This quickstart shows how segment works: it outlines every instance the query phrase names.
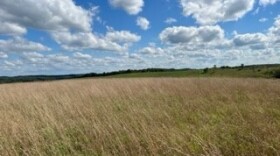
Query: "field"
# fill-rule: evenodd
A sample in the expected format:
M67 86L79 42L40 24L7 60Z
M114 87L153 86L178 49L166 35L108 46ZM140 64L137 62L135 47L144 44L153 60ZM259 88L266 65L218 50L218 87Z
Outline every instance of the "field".
M264 64L260 65L237 66L233 67L225 66L200 69L187 69L189 68L181 69L173 69L157 68L153 68L134 70L130 69L126 70L115 71L106 73L93 73L81 74L59 75L36 75L14 76L10 77L4 76L0 76L0 84L6 83L25 82L45 81L62 80L70 79L93 78L131 78L164 77L176 77L174 78L183 77L212 77L245 78L280 78L280 64Z
M102 79L85 79L27 83L4 84L0 85L0 155L122 155L248 155L280 155L280 80L272 79L237 78L113 78Z
M241 78L271 78L276 77L275 73L280 73L280 67L279 63L274 65L260 65L244 66L243 68L239 67L230 67L226 66L218 68L193 69L184 69L171 71L153 72L138 72L124 73L111 76L111 77L122 78L129 78L136 77L134 78L145 77L176 77L174 78L181 77L220 77Z

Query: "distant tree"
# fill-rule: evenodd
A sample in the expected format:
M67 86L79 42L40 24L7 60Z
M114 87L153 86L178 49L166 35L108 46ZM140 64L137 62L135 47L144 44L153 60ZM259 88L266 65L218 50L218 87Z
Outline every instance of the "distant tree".
M243 69L244 69L244 64L241 64L240 68Z
M279 69L275 71L273 75L274 78L280 78L280 69Z
M216 69L218 67L215 65L214 64L213 69Z
M207 68L203 69L203 71L204 75L206 73L208 73L209 69L210 68Z
M227 66L221 66L221 69L229 69L231 67Z

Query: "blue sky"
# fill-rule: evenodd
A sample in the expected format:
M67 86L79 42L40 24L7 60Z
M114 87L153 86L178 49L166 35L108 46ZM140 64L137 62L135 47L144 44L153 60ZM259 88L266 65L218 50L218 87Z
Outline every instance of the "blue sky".
M126 69L157 68L202 68L212 66L250 64L280 63L280 1L276 0L42 0L38 1L32 0L1 0L0 5L0 76L11 75L62 74L96 72L103 72Z

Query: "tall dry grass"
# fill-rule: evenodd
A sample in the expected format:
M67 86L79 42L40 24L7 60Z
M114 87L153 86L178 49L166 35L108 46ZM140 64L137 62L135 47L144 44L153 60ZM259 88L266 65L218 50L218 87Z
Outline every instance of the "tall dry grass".
M169 78L149 78L147 79L95 79L17 84L10 84L0 85L0 155L227 155L280 155L280 80L253 79L205 78L198 79L194 78L183 79Z

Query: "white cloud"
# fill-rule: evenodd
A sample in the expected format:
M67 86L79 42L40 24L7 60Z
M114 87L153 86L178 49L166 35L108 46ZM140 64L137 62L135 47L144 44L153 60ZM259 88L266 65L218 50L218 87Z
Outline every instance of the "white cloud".
M146 18L142 17L138 17L136 21L136 23L140 28L144 30L148 30L150 27L150 23Z
M48 55L47 58L50 62L56 63L60 64L58 63L67 63L65 64L70 63L71 63L70 58L69 56L58 54L50 54L52 55Z
M159 36L160 40L168 46L166 51L172 51L182 53L186 53L190 52L195 53L199 53L200 56L202 51L206 50L211 51L220 50L229 51L227 50L251 51L259 51L271 48L275 49L275 48L280 42L280 17L275 20L274 26L269 29L268 33L255 33L239 34L235 32L232 38L226 38L224 35L224 30L219 26L210 26L190 27L186 27L182 26L178 27L170 27L165 29L161 32ZM199 56L195 54L194 56Z
M130 59L135 60L142 61L142 59L140 55L134 53L132 54L131 54L127 57Z
M168 17L170 18L168 18L164 21L166 24L170 24L175 23L178 21L174 18Z
M131 15L135 15L142 11L142 7L144 6L144 0L109 0L109 2L113 7L120 8L124 10L129 14Z
M0 26L1 24L0 31L0 36L1 34L12 35L21 35L26 33L27 32L26 28L23 27L18 25L18 24L6 22L1 22L1 18L0 21Z
M26 40L22 38L18 37L15 38L6 40L0 40L0 51L7 52L27 52L44 51L48 51L51 49L45 46L40 43L29 41Z
M269 32L278 36L280 36L280 14L279 16L275 18L275 21L273 25L269 30Z
M124 49L119 45L115 43L111 42L107 42L104 40L97 37L91 33L86 33L82 32L73 34L69 32L58 32L52 34L53 38L60 44L61 44L64 49L74 51L84 49L94 49L110 51L123 51Z
M237 47L245 47L249 46L252 49L262 49L266 48L266 45L269 41L266 35L261 33L253 33L249 34L236 34L233 39L233 44Z
M126 51L133 42L140 40L139 36L133 34L127 31L113 32L108 32L106 37L92 33L92 18L98 11L98 7L93 7L89 10L83 9L82 7L75 5L74 0L41 0L39 4L36 0L23 0L19 2L15 2L15 0L2 0L0 3L0 24L3 24L0 29L0 33L5 34L14 34L18 35L26 33L28 28L33 28L49 32L55 41L67 50L73 50L92 49L110 51ZM121 4L133 4L129 1L126 3ZM116 35L122 35L117 38ZM131 6L130 8L135 8Z
M260 20L259 18L259 22L263 22L262 23L267 21L269 19L265 18L261 18Z
M81 52L77 52L73 54L74 58L79 59L90 59L93 57L91 55L82 53Z
M223 39L224 37L224 31L218 26L209 26L193 27L189 27L179 26L177 27L171 27L167 28L161 32L159 36L160 40L166 43L177 44L194 44L194 43L198 44L203 43L218 42L218 41Z
M260 0L259 3L260 5L264 6L268 5L272 5L279 1L280 0Z
M275 20L273 26L270 27L266 32L267 33L255 33L239 34L235 33L233 38L232 41L232 42L235 47L233 48L240 48L244 49L245 48L249 48L252 50L258 51L263 50L268 50L272 51L276 50L280 48L280 16L279 16L275 18Z
M14 63L6 60L5 62L4 60L4 64L7 66L11 67L15 67L17 65Z
M96 33L93 28L93 17L98 18L96 14L98 7L87 10L74 4L74 0L41 0L39 3L34 0L0 0L0 34L9 35L7 39L0 39L0 69L5 70L11 70L11 73L17 74L22 73L26 74L31 73L42 73L42 68L44 73L57 73L64 72L68 73L79 72L100 72L132 68L163 67L203 67L216 65L234 65L244 63L270 63L279 62L280 56L279 52L280 46L280 16L276 18L273 26L264 33L233 34L232 37L225 37L225 32L219 25L212 25L221 22L238 20L251 10L252 4L255 0L179 0L186 16L192 16L201 26L184 26L170 27L165 29L160 33L159 37L163 44L160 47L155 44L151 44L145 47L141 47L133 53L129 53L132 44L141 40L141 36L127 30L115 30L109 27L104 34ZM41 44L34 41L29 41L18 36L26 34L30 28L48 32L55 41L65 49L74 52L69 54L63 53L59 53L54 51L49 54L42 53L51 49ZM126 0L108 0L114 7L121 8L132 15L138 14L143 9L144 1ZM120 52L123 55L113 55L106 53L103 55L93 55L88 53L93 50L100 50ZM142 29L147 30L150 26L150 22L147 20L137 23ZM23 52L17 57L12 57L14 54L8 57L9 52ZM276 1L262 1L262 6L276 3ZM176 22L176 19L168 18L164 21L168 24ZM96 21L98 21L105 26L106 24L100 16ZM107 54L112 57L103 57ZM265 21L265 19L260 19L260 21Z
M162 55L164 54L164 50L162 48L154 46L147 46L149 47L145 47L139 50L138 53L145 55L156 56Z
M28 63L37 64L45 64L47 60L46 60L44 55L40 53L36 52L26 52L22 54L24 55L23 56L24 60L30 62Z
M9 57L8 56L6 53L2 52L0 52L0 59L4 59Z
M259 13L260 9L260 7L258 7L253 11L252 15L257 15Z
M190 63L189 65L193 67L193 63L197 64L198 61L200 66L210 66L214 64L221 65L237 65L243 63L250 64L269 63L275 63L279 62L280 56L279 52L280 44L280 15L275 20L274 25L265 33L256 33L238 34L236 31L231 39L224 36L224 30L218 26L183 27L185 26L177 27L170 27L165 29L160 33L159 37L164 44L163 50L165 55L161 55L161 57L165 57L165 64L170 60L169 64L174 64L178 65ZM143 48L143 52L149 53L150 49L148 48ZM162 58L157 57L157 60L162 60Z
M106 33L105 38L105 39L113 42L120 43L130 43L137 42L141 40L141 36L139 36L130 32L131 31L120 31L110 30Z
M277 44L278 45L280 45L280 14L279 16L275 18L275 21L273 25L269 30L268 34L272 41L273 42Z
M235 21L243 17L245 14L253 9L254 1L255 0L180 0L181 5L183 9L183 14L186 16L192 16L197 22L198 23L204 25L215 24L219 22L228 21Z
M82 32L73 34L69 32L57 32L52 34L53 38L60 44L61 44L63 48L67 50L74 51L84 49L93 49L109 51L123 52L128 50L128 49L132 43L137 42L141 39L141 37L128 31L115 31L109 30L105 36L106 37L98 36L97 36L91 33L86 33Z
M45 55L35 52L31 52L33 53L24 53L23 56L24 60L24 64L32 64L33 66L33 68L44 68L45 70L50 68L61 69L66 69L70 67L72 68L81 67L86 67L86 64L90 63L92 59L92 57L91 55L79 52L72 53L74 54L71 56L73 57L62 54L53 54Z
M91 31L91 25L93 12L86 10L81 7L77 6L72 0L40 0L40 2L33 0L23 0L19 1L15 0L0 0L0 22L5 22L14 27L18 27L17 29L21 28L22 29L31 27L32 28L43 30L58 31L76 30L83 31ZM20 32L24 32L21 29Z
M45 56L43 54L36 52L27 52L23 53L23 56L30 58L42 58Z
M11 62L13 61L11 61L5 60L1 69L13 71L17 71L17 70L21 69L21 68L23 64L24 63L19 60Z
M234 33L232 38L225 38L224 31L220 26L178 27L170 27L163 30L159 36L164 44L158 47L156 44L152 43L145 47L141 48L134 53L125 53L116 57L94 58L86 52L76 52L71 55L65 54L57 54L45 55L33 52L24 53L27 58L20 60L9 60L0 62L1 70L9 69L17 74L21 71L27 71L24 73L34 73L34 71L30 72L30 69L40 71L43 67L45 72L52 73L52 71L65 71L71 73L78 71L82 73L85 72L99 71L100 72L125 69L160 67L166 68L203 67L209 67L215 64L218 66L225 65L239 65L242 63L248 64L269 63L279 63L280 55L276 47L280 42L280 16L275 19L274 25L265 33L252 33L242 34ZM127 31L116 31L112 28L108 28L108 35L98 36L99 38L116 43L135 41L137 37ZM116 39L117 36L121 36L119 40ZM87 38L83 36L79 39L83 38Z

